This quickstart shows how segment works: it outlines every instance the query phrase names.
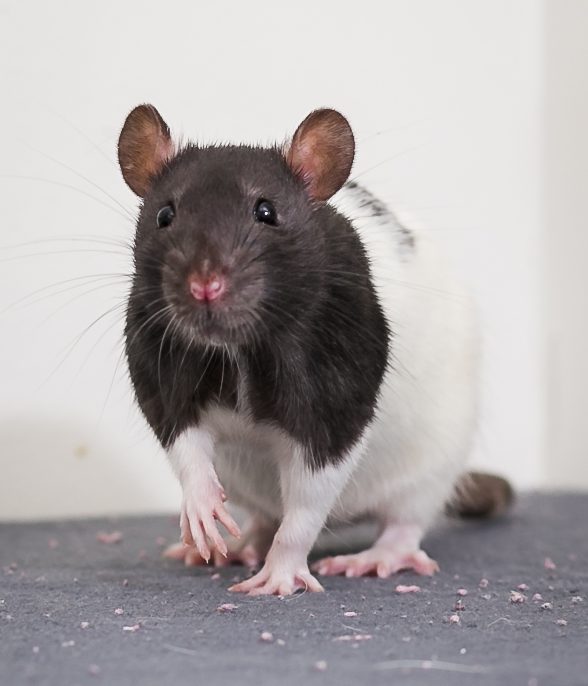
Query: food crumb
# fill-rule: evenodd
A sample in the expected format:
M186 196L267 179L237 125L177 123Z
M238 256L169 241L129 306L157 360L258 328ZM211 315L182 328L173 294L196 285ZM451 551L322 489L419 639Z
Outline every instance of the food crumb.
M128 632L135 632L139 630L140 629L140 625L138 624L134 624L136 625L128 626L123 626L122 630Z
M489 580L486 578L482 578L479 583L479 588L487 588L489 584Z
M123 538L122 532L118 531L114 531L109 533L101 531L96 534L96 538L98 542L105 544L115 544L121 542Z
M544 561L544 565L545 569L550 570L554 570L558 567L550 557L546 557Z
M82 621L80 624L80 628L85 629L87 629L90 625L88 621Z
M463 597L467 596L468 592L467 589L463 588L459 588L458 590L457 588L456 594Z
M519 591L527 591L529 590L529 586L525 583L522 583L518 585L517 588Z
M465 648L461 648L460 650L460 654L463 655L465 655L467 653L467 649Z
M91 664L88 668L88 672L92 675L96 675L100 674L100 670L101 671L99 666L95 664Z
M128 579L124 578L122 583L123 587L127 587L129 583Z
M40 650L39 646L33 646L32 651L34 654L38 654Z
M452 624L459 624L461 620L458 614L454 614L449 617L449 623Z
M314 667L317 671L326 671L327 667L327 662L323 660L318 660L320 661L315 662Z
M510 594L510 602L513 604L520 604L524 603L526 599L525 595L517 591L511 591Z
M347 611L343 613L345 617L357 617L357 612L353 611Z
M217 573L212 574L210 578L212 579L210 580L216 580L220 579L220 575L217 571Z
M552 603L548 602L546 602L541 605L541 609L544 610L552 610L553 608L553 607Z
M221 613L230 612L236 610L238 607L238 605L231 603L224 603L217 607L217 611Z
M49 538L48 541L48 547L51 549L56 549L59 545L59 541L55 538Z
M260 635L260 640L263 642L273 642L274 638L272 633L267 631L263 631Z
M62 642L61 646L65 648L68 647L72 647L75 645L75 641L73 640L70 640Z
M406 585L398 584L395 589L396 593L403 594L409 593L420 592L421 588L416 585Z
M487 593L486 594L482 594L481 597L485 600L490 600L492 598L491 594Z
M287 643L284 640L279 638L279 639L276 640L276 644L282 646L283 646Z
M571 600L572 603L577 604L583 602L583 598L580 596L573 596Z
M567 626L567 620L563 619L557 619L555 623L559 626Z
M116 615L120 615L124 614L124 610L121 608L117 608L114 610L114 614Z

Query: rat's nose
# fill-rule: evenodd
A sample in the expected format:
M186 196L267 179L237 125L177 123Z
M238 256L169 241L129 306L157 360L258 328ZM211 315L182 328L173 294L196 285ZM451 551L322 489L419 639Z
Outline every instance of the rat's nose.
M224 292L226 288L225 278L220 275L213 274L203 277L197 274L193 274L188 277L188 287L191 294L197 301L212 301L218 299Z

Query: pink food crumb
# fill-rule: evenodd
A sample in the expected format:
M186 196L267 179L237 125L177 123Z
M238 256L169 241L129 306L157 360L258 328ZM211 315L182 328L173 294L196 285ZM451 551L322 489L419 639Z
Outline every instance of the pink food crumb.
M229 612L236 610L238 607L238 605L231 603L224 603L217 607L217 611L222 613Z
M536 602L541 601L544 599L540 593L536 593L532 596L532 600Z
M563 619L557 619L555 623L559 626L567 626L567 620Z
M489 580L486 578L482 578L479 583L479 588L487 588L489 584Z
M59 546L59 542L57 539L53 538L49 538L48 541L48 547L51 549L55 549Z
M457 588L456 594L463 597L467 596L468 592L467 589L463 588L459 588L458 590Z
M122 583L123 587L127 587L129 583L128 579L124 578Z
M458 614L454 614L449 617L449 623L452 624L459 624L461 620Z
M274 638L272 633L267 631L263 631L260 635L260 641L269 643L273 642Z
M510 594L510 602L514 604L521 604L525 602L526 598L526 596L518 591L511 591Z
M546 557L544 561L544 565L545 569L550 570L555 570L557 566L554 562L550 557Z
M544 610L553 610L553 606L552 603L548 602L546 602L541 605L541 609Z
M86 629L90 626L89 622L85 621L82 621L80 624L80 628L85 629Z
M416 585L406 585L398 584L395 589L396 593L402 594L420 592L421 588Z
M99 666L95 664L90 664L88 668L88 672L92 675L96 676L96 675L100 674L100 670L101 671Z
M529 590L529 586L525 583L522 583L517 586L517 587L519 591L527 591Z
M135 632L139 630L140 629L140 625L138 624L134 624L136 625L128 626L123 626L123 631L128 632Z
M345 617L357 617L357 615L358 613L354 611L347 611L343 613Z
M219 573L215 573L210 576L211 580L216 580L220 579L220 575Z
M328 665L326 661L322 660L318 660L320 661L315 662L314 666L315 670L323 672L324 671L326 671Z
M573 604L577 604L583 602L583 598L580 596L576 596L572 597L571 601Z
M123 538L122 532L118 531L114 531L109 533L101 531L96 534L96 538L98 542L105 544L115 544L121 542Z
M124 614L124 610L121 608L117 608L114 610L114 614L116 615L120 615Z

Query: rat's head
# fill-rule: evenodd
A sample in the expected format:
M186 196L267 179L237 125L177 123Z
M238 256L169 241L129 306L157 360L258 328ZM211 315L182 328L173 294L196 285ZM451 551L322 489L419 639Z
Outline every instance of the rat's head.
M244 146L175 146L168 127L154 107L142 104L129 114L120 135L118 151L122 174L129 187L143 199L135 241L135 287L132 294L145 313L191 340L217 344L245 344L278 328L288 327L310 310L321 296L326 252L329 248L325 232L325 203L348 179L354 155L354 139L347 120L335 110L315 110L300 124L289 145L282 149Z

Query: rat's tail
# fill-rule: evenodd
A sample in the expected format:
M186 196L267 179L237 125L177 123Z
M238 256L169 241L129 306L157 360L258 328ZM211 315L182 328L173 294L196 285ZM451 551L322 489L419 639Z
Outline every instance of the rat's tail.
M515 497L513 488L507 480L495 475L478 472L468 472L459 478L455 488L455 494L446 507L448 515L469 518L486 518L499 516L505 512L513 502Z

